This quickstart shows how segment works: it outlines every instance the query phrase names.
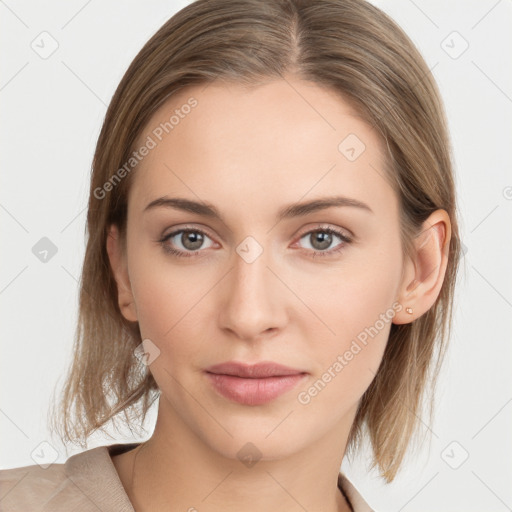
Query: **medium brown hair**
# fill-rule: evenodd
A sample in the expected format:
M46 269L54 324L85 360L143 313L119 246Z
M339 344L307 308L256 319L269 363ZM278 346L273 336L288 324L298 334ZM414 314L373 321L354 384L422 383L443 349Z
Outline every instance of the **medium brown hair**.
M388 152L385 172L399 199L401 240L404 255L412 255L414 237L420 233L424 221L437 209L445 209L450 218L452 233L444 282L434 306L410 324L392 325L383 360L372 383L362 397L348 441L347 454L357 451L367 434L373 449L373 463L389 483L394 479L415 434L427 383L432 384L430 419L432 414L435 385L451 330L453 297L461 249L459 238L451 150L442 100L424 59L401 28L381 10L362 0L197 0L179 11L154 34L131 63L110 102L94 154L87 219L87 243L80 284L79 313L73 360L59 404L55 426L63 440L83 443L90 434L121 414L130 427L142 417L142 422L159 389L150 371L142 371L133 350L142 342L138 324L127 321L119 310L116 284L105 248L109 225L116 223L125 242L128 194L135 170L119 180L102 198L97 193L129 159L136 141L157 109L176 92L189 85L224 81L253 86L290 74L326 87L352 103L367 122L379 132ZM131 419L128 412L138 411Z

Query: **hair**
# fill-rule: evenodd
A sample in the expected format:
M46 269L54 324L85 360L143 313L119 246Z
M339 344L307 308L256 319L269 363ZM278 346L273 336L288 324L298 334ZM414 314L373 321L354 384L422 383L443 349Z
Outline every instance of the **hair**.
M414 238L421 233L424 221L437 209L444 209L450 217L452 234L449 245L448 262L441 290L433 306L413 322L392 326L379 370L361 398L346 448L349 455L359 449L365 436L370 440L373 453L371 468L377 466L387 482L393 481L420 423L418 417L427 385L431 383L430 420L432 416L435 386L451 331L454 291L461 250L458 228L451 149L444 109L437 86L425 61L408 36L388 15L364 0L197 0L176 13L150 38L127 69L107 109L93 159L86 229L87 242L80 282L79 309L72 360L53 423L62 440L83 443L89 435L123 412L125 424L131 428L130 410L143 418L160 391L150 371L142 371L134 350L142 341L138 323L128 322L120 312L116 284L105 247L110 225L117 224L126 250L127 197L136 170L122 178L101 197L98 193L130 158L136 142L153 114L176 92L190 85L223 81L251 87L289 75L324 86L349 101L368 124L379 131L386 149L385 173L399 198L402 254L412 256Z

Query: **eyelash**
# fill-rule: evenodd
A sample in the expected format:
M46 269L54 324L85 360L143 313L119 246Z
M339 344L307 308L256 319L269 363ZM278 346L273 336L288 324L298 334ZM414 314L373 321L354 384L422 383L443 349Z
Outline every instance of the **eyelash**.
M324 228L316 228L305 233L300 236L299 240L308 235L316 233L326 233L338 236L344 243L340 244L338 248L325 251L314 250L311 256L311 258L332 256L340 252L345 249L345 246L351 243L352 239L341 232L335 229L328 227ZM190 252L181 251L168 246L166 241L178 234L186 232L200 233L205 236L212 238L204 231L197 228L184 228L170 233L158 241L162 246L165 252L177 257L192 257L198 255L201 250Z

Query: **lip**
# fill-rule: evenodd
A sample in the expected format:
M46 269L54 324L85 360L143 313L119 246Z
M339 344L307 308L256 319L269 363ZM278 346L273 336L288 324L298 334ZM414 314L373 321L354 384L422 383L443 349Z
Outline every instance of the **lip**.
M307 372L271 362L262 362L252 365L235 362L228 362L210 367L205 370L206 375L215 390L226 398L244 405L261 405L271 401L295 387L306 376Z

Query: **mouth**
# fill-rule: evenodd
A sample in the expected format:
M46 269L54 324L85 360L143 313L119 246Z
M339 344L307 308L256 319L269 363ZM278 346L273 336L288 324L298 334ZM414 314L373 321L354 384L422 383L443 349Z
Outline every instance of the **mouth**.
M228 362L208 368L205 372L208 379L215 391L225 398L243 405L262 405L273 400L294 388L309 374L305 371L270 362L263 362L252 365L234 362Z

